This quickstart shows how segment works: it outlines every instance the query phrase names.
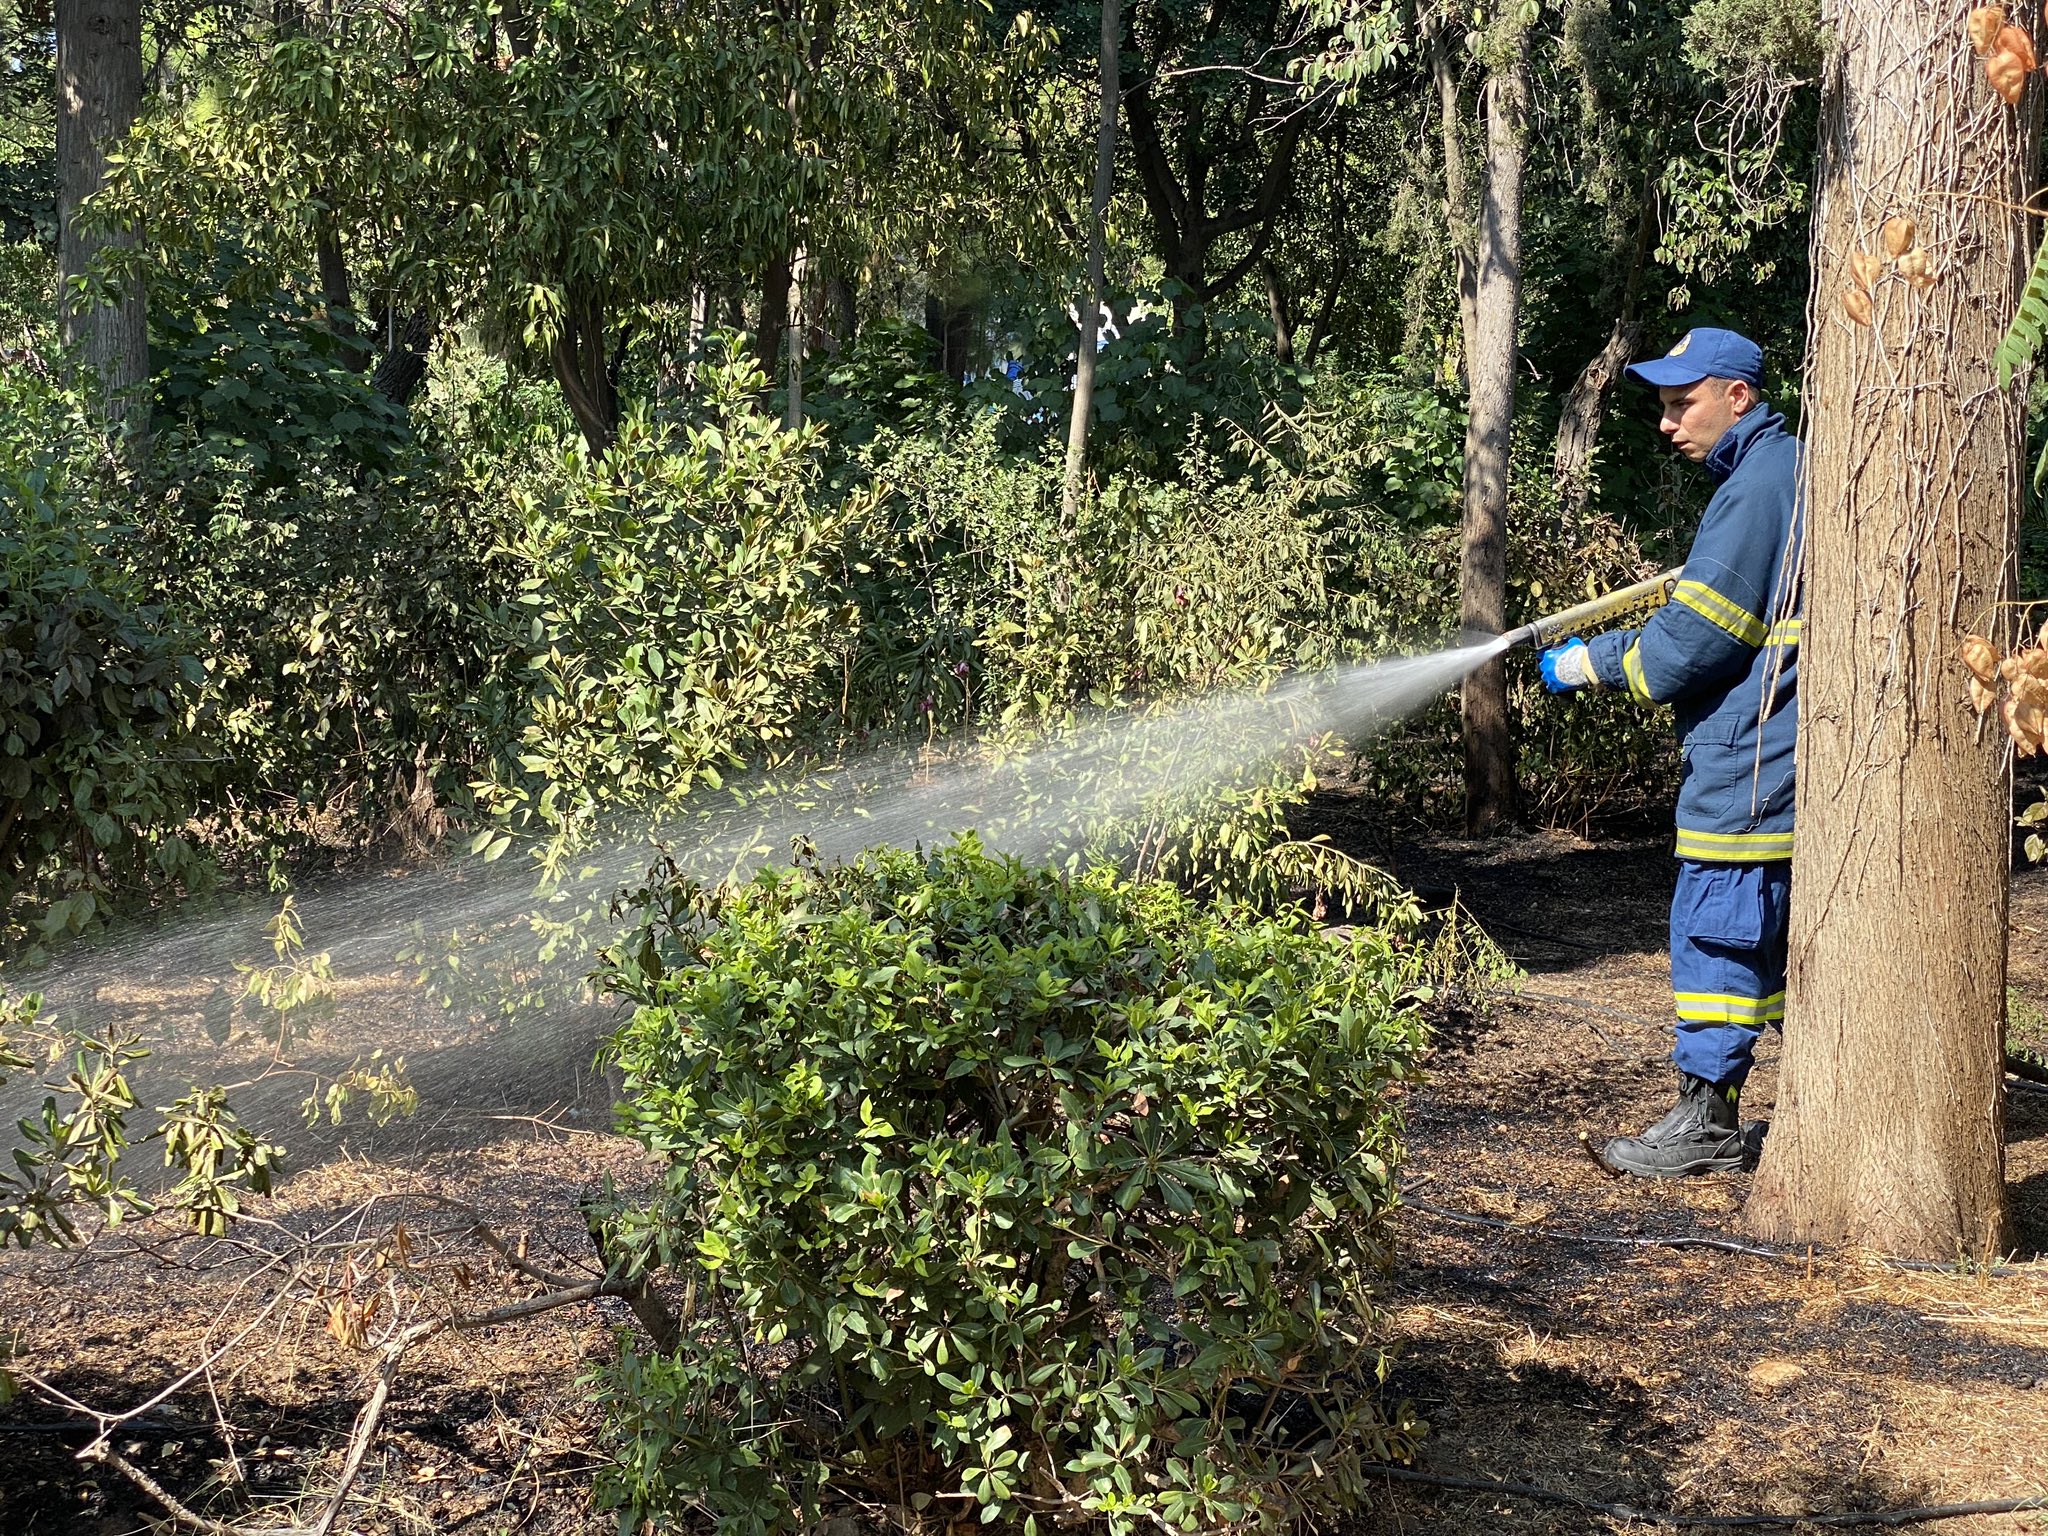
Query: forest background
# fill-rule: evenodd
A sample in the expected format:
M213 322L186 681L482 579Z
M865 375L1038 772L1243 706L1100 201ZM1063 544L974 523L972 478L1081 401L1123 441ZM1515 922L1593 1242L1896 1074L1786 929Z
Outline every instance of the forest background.
M1376 1396L1376 1303L1402 1111L1435 989L1485 972L1455 911L1436 925L1373 870L1295 833L1316 775L1343 772L1381 821L1479 832L1660 817L1679 767L1665 718L1622 699L1545 694L1524 657L1356 740L1207 741L1216 771L1123 815L1157 764L1098 724L1501 630L1676 563L1712 483L1668 452L1622 365L1712 323L1763 343L1771 402L1800 422L1822 31L1816 7L1773 0L1519 0L1507 9L1340 0L1150 0L1038 9L945 0L429 0L217 6L174 0L0 1L0 949L14 982L106 935L195 932L144 920L261 909L273 952L218 965L203 1025L333 1120L415 1105L402 1065L375 1054L321 1076L290 1058L344 985L288 901L329 874L435 865L410 949L375 961L485 1030L603 992L641 1005L607 1050L624 1077L617 1129L667 1168L649 1187L560 1192L594 1251L589 1279L551 1275L472 1214L415 1251L419 1211L335 1247L274 1222L242 1248L345 1354L376 1353L378 1381L317 1485L335 1522L407 1350L436 1334L600 1299L627 1303L642 1332L592 1377L606 1425L600 1504L765 1532L873 1492L883 1442L897 1487L1031 1527L1039 1514L1207 1530L1263 1519L1281 1493L1349 1508L1420 1431ZM127 1073L149 1046L0 1000L0 1075L76 1051L77 1067L0 1184L0 1242L71 1244L132 1218L220 1238L277 1178L283 1151L197 1084L142 1134ZM1057 870L990 861L975 844L790 869L714 898L645 846L703 813L786 804L803 832L822 766L943 786L948 764L1008 760L1046 767L1030 794L1093 807ZM543 1295L469 1311L469 1245ZM2048 597L2038 471L2021 521L2020 598ZM0 1383L99 1422L87 1459L113 1452L110 1425L26 1366ZM358 1267L416 1288L382 1316L351 1289ZM1320 932L1319 892L1369 918L1341 943ZM1275 1383L1249 1431L1230 1384ZM1283 1393L1328 1433L1304 1439ZM169 1172L132 1174L147 1141Z
M1469 339L1476 306L1510 314L1513 421L1494 511L1506 524L1504 609L1526 617L1673 560L1709 485L1661 450L1645 397L1618 391L1619 363L1707 322L1739 325L1767 348L1773 401L1797 419L1818 17L1748 0L1680 6L1589 0L1491 15L1343 5L1133 4L1119 20L1120 108L1104 217L1106 331L1087 419L1084 495L1061 495L1097 146L1098 10L883 3L661 8L630 4L143 8L134 123L105 172L74 304L146 317L147 366L111 417L60 351L53 12L10 0L0 15L5 370L0 872L11 939L42 944L221 877L272 876L392 837L431 842L450 827L552 847L748 764L975 727L1015 728L1442 641L1457 629ZM1513 672L1513 774L1537 820L1571 823L1652 802L1673 759L1654 717L1547 697ZM1389 809L1455 821L1467 790L1452 707L1361 749ZM1510 177L1520 253L1512 292L1480 281Z

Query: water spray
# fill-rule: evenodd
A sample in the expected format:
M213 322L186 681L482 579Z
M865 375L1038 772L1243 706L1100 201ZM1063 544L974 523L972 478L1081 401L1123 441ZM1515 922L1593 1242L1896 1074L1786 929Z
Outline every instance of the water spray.
M1636 607L1656 608L1668 601L1684 569L1678 566L1651 578L1613 591L1506 633L1497 644L1502 652L1525 644L1539 649L1570 637L1575 630L1598 625Z

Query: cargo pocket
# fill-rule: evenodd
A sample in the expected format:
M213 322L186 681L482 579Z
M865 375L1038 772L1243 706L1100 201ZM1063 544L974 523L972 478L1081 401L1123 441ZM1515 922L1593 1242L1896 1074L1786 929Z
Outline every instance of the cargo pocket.
M1732 950L1753 951L1761 945L1766 930L1765 885L1762 872L1753 866L1713 865L1690 865L1681 876L1687 889L1680 894L1686 906L1683 923L1687 935L1696 943Z

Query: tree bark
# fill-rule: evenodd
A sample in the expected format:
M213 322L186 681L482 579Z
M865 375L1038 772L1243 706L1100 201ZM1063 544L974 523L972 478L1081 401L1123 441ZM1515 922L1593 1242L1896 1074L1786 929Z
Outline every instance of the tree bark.
M1562 406L1553 452L1553 482L1559 494L1559 524L1567 528L1583 508L1591 489L1587 472L1615 389L1620 383L1642 332L1639 311L1643 274L1658 226L1653 188L1646 185L1634 239L1615 253L1626 261L1613 323L1606 341L1582 369Z
M1460 316L1461 372L1466 372L1478 328L1476 258L1478 213L1473 205L1462 124L1463 111L1458 82L1458 66L1452 55L1438 12L1432 7L1424 16L1423 31L1438 97L1439 128L1443 158L1446 223L1452 247Z
M1619 384L1641 334L1641 324L1632 314L1617 315L1605 342L1579 373L1561 408L1553 455L1553 482L1558 492L1560 522L1568 525L1585 504L1591 488L1588 471L1614 390Z
M1064 469L1062 504L1063 526L1075 527L1080 504L1099 343L1100 313L1105 276L1105 215L1113 190L1117 128L1121 89L1119 53L1120 0L1102 0L1098 92L1098 139L1089 218L1087 279L1078 307L1079 330L1074 387Z
M330 326L340 344L340 358L345 368L359 373L369 366L369 355L357 331L348 268L333 213L323 209L315 219L315 257Z
M2034 102L2017 115L1994 97L1962 36L1961 12L1923 0L1832 1L1825 17L1838 41L1824 98L1808 385L1806 615L1800 653L1799 800L1786 1031L1776 1118L1745 1218L1752 1231L1781 1242L1841 1242L1938 1260L1996 1251L2003 1221L2002 1084L2011 762L2003 732L1971 709L1956 642L1967 631L2008 639L2023 432L2023 391L1999 388L1989 361L2018 299L2030 256L2024 213L2034 155ZM1879 251L1884 220L1911 217L1938 276L1924 295L1893 272L1873 284L1875 328L1852 323L1842 305L1852 250Z
M1280 275L1269 259L1260 259L1259 269L1275 334L1275 359L1283 364L1292 364L1294 360L1293 336L1296 323L1291 298Z
M112 303L78 303L72 283L85 275L103 249L134 247L138 236L132 230L96 231L80 220L81 205L103 185L109 149L128 132L139 109L142 83L140 0L57 0L56 141L58 188L59 321L62 337L84 368L104 423L128 437L141 437L149 426L146 298L138 280L124 280Z
M835 353L851 348L858 335L859 312L856 291L852 281L843 276L835 275L827 282L827 297L833 321L833 328L830 346Z
M607 356L604 308L596 299L572 295L551 349L551 364L571 411L594 458L604 455L616 440L618 420L617 375L625 347L622 339L613 355Z
M785 341L789 320L790 290L794 256L793 251L771 258L765 266L761 280L759 321L756 337L757 359L771 389L781 370L781 350Z
M1487 144L1484 185L1472 261L1474 329L1467 337L1469 401L1464 463L1460 577L1461 628L1467 641L1493 637L1505 630L1507 493L1520 309L1522 184L1526 153L1527 33L1518 27L1512 34L1510 59L1486 84ZM1516 777L1507 708L1505 661L1496 659L1467 677L1462 693L1467 833L1484 834L1516 817Z
M427 374L433 329L430 311L422 307L412 311L402 323L392 325L389 349L372 374L372 386L396 407L406 408Z

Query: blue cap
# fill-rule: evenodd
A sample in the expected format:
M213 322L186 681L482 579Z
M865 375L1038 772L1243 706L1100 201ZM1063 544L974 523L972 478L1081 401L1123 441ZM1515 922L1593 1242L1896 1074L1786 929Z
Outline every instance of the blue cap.
M1756 343L1734 331L1698 326L1682 337L1665 356L1628 366L1627 376L1652 387L1675 387L1688 385L1709 377L1746 381L1753 389L1762 389L1763 353Z

